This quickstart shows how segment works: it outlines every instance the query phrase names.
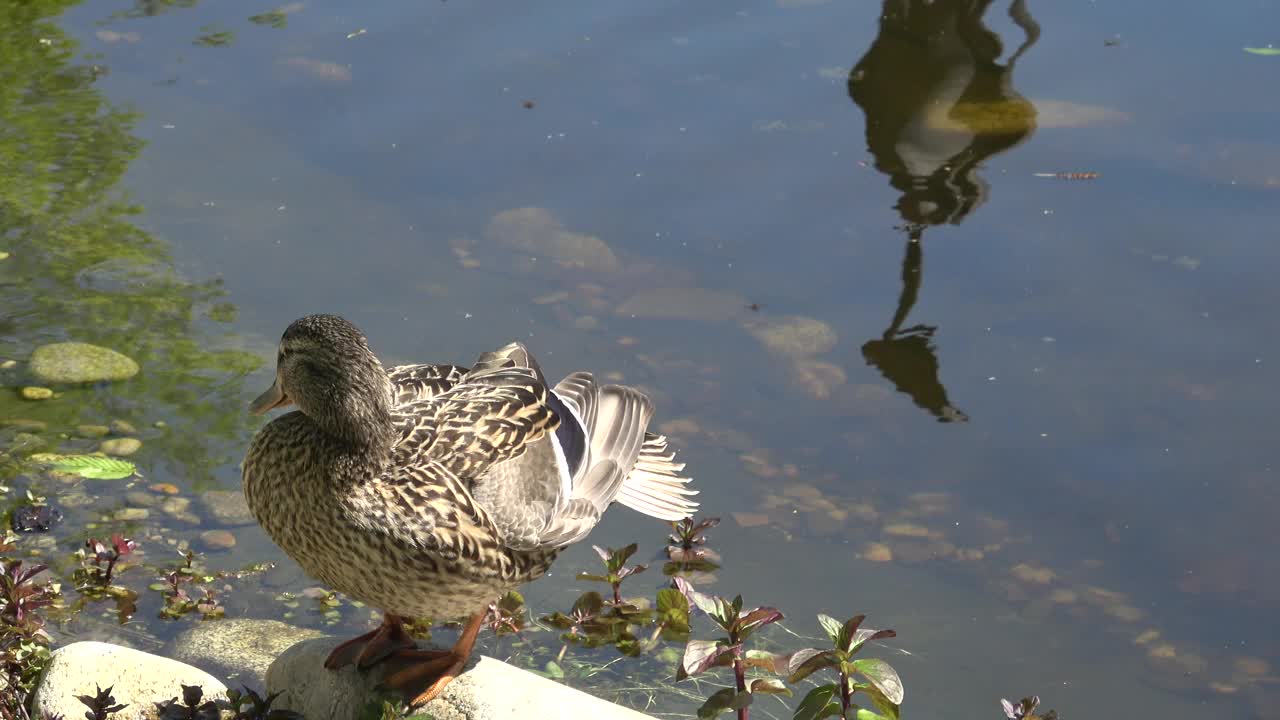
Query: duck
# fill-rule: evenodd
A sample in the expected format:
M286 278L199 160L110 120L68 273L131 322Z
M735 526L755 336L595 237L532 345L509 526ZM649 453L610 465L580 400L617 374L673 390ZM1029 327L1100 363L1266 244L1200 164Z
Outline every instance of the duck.
M250 442L242 466L242 488L250 510L274 543L313 579L383 612L378 628L336 646L325 661L326 669L383 667L379 685L401 694L414 708L431 700L463 671L491 604L509 591L545 574L561 550L584 539L615 503L668 523L691 517L697 508L696 493L664 436L648 430L655 410L648 396L631 386L601 383L588 371L573 372L552 387L527 347L518 341L479 356L471 367L449 364L382 365L359 328L339 315L312 314L290 323L279 340L274 383L248 406L254 415L291 407L261 427ZM466 619L456 643L447 650L418 649L405 624L419 618Z

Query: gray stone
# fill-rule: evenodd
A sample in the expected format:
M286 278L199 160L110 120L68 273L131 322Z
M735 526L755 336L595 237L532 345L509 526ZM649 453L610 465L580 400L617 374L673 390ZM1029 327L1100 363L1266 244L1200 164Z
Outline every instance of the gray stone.
M206 511L222 524L229 525L241 525L254 524L256 520L249 508L241 490L210 490L201 494L200 499Z
M140 368L134 360L113 350L81 342L51 343L37 348L31 356L29 368L32 374L42 382L57 383L87 383L124 380L132 377L138 373Z
M76 696L95 694L97 687L113 687L112 693L117 702L129 706L111 716L115 720L149 720L155 717L155 703L182 696L181 684L202 686L205 699L225 698L226 686L208 673L177 661L127 648L100 642L77 642L56 650L36 689L33 699L34 714L61 715L68 718L83 717L86 709Z
M109 429L112 434L122 436L129 435L133 435L137 433L137 429L133 424L123 420L117 419L110 421Z
M148 519L150 514L148 509L144 508L122 508L117 510L113 514L113 519L120 521L139 521Z
M99 450L105 454L116 456L128 456L137 452L142 446L142 442L136 438L128 437L122 437L102 441L99 446Z
M202 532L200 535L201 542L205 549L210 550L224 550L229 549L235 546L237 541L234 535L230 531L214 529Z
M650 716L625 708L491 658L476 655L468 664L463 674L447 686L440 697L420 709L414 717L431 717L437 720L492 720L498 718L588 718L595 720L651 720ZM323 663L328 654L340 641L334 638L319 638L294 645L277 659L267 671L267 692L282 692L273 707L297 711L309 718L327 718L331 720L356 720L363 705L380 695L375 688L382 675L377 667L367 673L359 673L351 666L335 671L325 670Z
M318 631L296 627L276 620L232 619L199 624L177 636L172 642L168 654L176 659L224 676L235 685L244 684L260 689L265 685L268 667L281 654L297 643L323 636Z

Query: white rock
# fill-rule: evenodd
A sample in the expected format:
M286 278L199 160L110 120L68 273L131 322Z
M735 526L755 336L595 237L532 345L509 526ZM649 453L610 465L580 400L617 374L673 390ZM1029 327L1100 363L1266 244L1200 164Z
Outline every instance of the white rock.
M97 688L113 687L112 694L118 703L128 706L113 715L113 720L139 720L155 718L155 703L181 696L183 684L201 686L206 700L224 698L226 689L223 683L206 672L174 660L111 644L96 642L78 642L55 650L34 694L33 703L35 714L61 715L68 718L84 717L86 709L76 696L96 694Z
M267 669L278 656L296 643L323 636L319 631L296 627L277 620L233 619L196 625L175 638L168 653L175 659L216 672L232 681L233 687L242 683L257 688L264 686Z
M448 685L440 697L419 709L413 717L428 716L440 720L488 720L513 718L619 720L653 720L650 716L622 707L488 657L475 656L462 675ZM323 669L324 659L340 640L333 638L322 638L297 644L280 656L267 671L267 691L282 693L272 707L297 711L309 718L325 718L329 720L355 720L366 703L379 695L375 687L381 675L376 667L366 675L349 666L337 671Z

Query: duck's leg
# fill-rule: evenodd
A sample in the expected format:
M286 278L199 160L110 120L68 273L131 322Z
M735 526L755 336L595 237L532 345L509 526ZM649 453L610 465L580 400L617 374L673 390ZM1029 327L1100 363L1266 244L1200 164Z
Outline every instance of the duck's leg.
M398 691L415 707L426 703L437 696L460 673L470 657L479 632L483 625L488 609L478 612L470 617L461 635L451 650L445 652L410 649L396 651L388 659L398 669L392 670L382 679L382 686Z
M327 669L337 669L353 663L360 669L365 669L404 649L415 647L415 641L403 627L404 618L390 614L384 614L383 622L377 629L347 641L337 646L330 654L324 664Z

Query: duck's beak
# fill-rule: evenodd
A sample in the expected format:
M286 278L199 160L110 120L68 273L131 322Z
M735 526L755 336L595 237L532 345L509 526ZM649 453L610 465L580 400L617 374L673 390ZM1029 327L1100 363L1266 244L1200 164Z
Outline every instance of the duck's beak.
M249 407L249 412L254 415L261 415L275 408L287 406L292 402L280 387L278 376L269 389L253 401Z

